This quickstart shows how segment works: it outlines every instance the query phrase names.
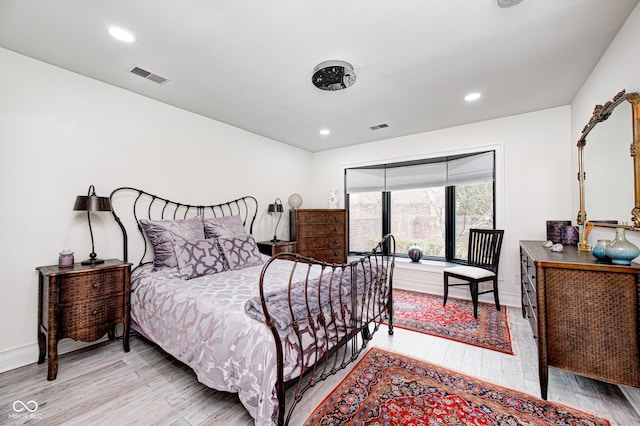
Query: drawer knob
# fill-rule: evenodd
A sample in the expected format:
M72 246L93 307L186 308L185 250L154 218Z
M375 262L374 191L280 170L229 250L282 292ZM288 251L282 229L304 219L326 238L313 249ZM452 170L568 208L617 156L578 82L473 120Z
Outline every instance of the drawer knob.
M96 315L98 314L98 311L94 309L91 313L91 314L95 316Z
M99 286L99 284L97 283L95 283L91 286L95 289L97 289Z

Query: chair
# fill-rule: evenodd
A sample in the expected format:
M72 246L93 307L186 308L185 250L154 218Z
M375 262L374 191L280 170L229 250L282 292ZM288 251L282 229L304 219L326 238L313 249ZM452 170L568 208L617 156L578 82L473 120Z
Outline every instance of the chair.
M467 264L444 269L444 297L443 306L445 306L448 298L448 288L452 286L469 285L474 309L474 316L477 320L478 295L493 292L495 301L496 309L500 310L498 290L498 270L501 247L503 238L504 230L471 229L469 233L468 256ZM493 285L492 289L478 292L478 283L492 280ZM453 277L467 282L463 283L449 284L449 277Z

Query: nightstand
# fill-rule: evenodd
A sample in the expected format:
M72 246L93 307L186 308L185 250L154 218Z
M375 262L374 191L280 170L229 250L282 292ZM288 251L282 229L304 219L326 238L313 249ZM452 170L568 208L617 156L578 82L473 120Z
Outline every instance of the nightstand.
M48 380L56 380L58 365L57 344L63 337L86 342L93 342L108 333L110 341L115 339L115 326L120 323L124 324L123 339L124 352L129 352L130 302L130 284L131 264L115 259L110 259L99 265L82 265L78 263L71 267L61 268L56 265L36 267L39 272L38 331L39 356L38 363L43 363L48 350Z
M271 256L275 255L275 254L284 252L291 253L297 253L297 242L293 241L281 241L283 240L276 242L269 241L257 242L257 245L260 252L266 255Z

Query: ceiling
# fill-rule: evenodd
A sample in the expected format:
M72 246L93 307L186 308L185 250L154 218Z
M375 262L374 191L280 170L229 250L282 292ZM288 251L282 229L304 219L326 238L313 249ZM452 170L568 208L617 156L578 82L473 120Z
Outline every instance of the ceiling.
M250 1L246 0L136 0L84 1L0 0L0 46L120 88L313 152L364 143L569 104L639 0L527 0L510 8L500 8L495 0L328 0L318 3L295 0ZM353 86L341 91L322 91L313 86L311 78L315 65L330 59L349 61L358 77ZM130 45L111 38L106 28L113 25L129 29L138 39ZM128 71L135 65L168 79L162 86ZM473 102L463 101L468 92L480 92L483 97ZM369 127L384 123L389 126L375 131ZM318 134L323 127L331 130L329 135Z

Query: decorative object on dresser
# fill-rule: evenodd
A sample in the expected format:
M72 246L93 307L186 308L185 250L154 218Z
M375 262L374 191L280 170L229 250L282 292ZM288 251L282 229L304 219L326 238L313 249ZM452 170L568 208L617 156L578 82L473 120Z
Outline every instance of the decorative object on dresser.
M613 264L622 265L630 265L632 260L640 255L640 250L637 246L626 239L625 228L616 228L616 236L605 248L605 255L610 259Z
M279 215L274 230L274 236L271 242L276 242L281 241L277 237L277 229L282 216L283 211L284 211L283 207L282 202L279 198L276 198L273 204L268 204L268 213Z
M269 241L256 242L260 252L266 255L271 256L284 252L289 253L296 253L297 249L297 243L294 241L285 241L281 240L277 242Z
M339 200L339 196L338 189L334 190L330 190L329 192L328 201L328 206L330 209L334 209L338 208Z
M290 230L291 240L297 241L298 254L318 260L335 263L346 263L347 255L346 226L346 210L342 209L299 209L290 211Z
M566 226L571 226L571 220L550 220L546 222L546 231L547 239L555 243L562 243L562 229Z
M98 197L95 192L95 186L90 185L87 196L77 196L75 201L73 211L86 211L91 237L92 250L90 254L90 258L81 262L84 265L90 265L103 263L105 261L97 258L94 246L94 240L91 223L91 217L90 215L92 211L102 212L103 211L111 211L110 201L108 197Z
M605 382L635 387L640 387L640 316L640 265L625 266L605 264L596 260L589 252L580 251L574 246L567 246L562 253L553 253L542 247L541 241L520 241L522 315L529 320L538 351L538 362L541 397L546 400L548 387L548 367L551 366Z
M115 337L115 326L123 323L123 346L125 352L129 352L129 317L131 285L130 280L131 264L115 259L109 259L97 265L88 265L76 264L71 267L60 268L56 265L36 267L39 272L38 331L39 356L38 363L43 363L48 352L48 380L56 380L58 368L58 356L57 349L58 341L66 337L85 342L95 341L107 333L112 341Z
M446 305L449 286L469 285L473 304L474 314L474 318L478 317L477 313L478 295L493 292L495 301L496 309L500 310L498 290L498 272L500 255L504 232L503 230L480 229L470 229L468 246L467 263L463 265L446 268L444 270L444 293L443 306ZM492 281L492 288L488 290L480 291L478 287L480 282ZM450 277L466 281L465 283L449 284Z

